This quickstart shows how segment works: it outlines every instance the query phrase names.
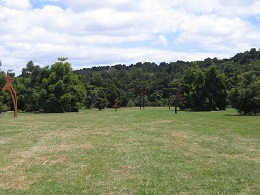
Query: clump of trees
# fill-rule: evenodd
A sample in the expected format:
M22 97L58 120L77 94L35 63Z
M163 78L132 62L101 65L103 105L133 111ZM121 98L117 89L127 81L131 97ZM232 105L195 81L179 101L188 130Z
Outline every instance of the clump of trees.
M33 111L56 112L71 112L77 111L81 108L86 97L86 91L83 84L80 80L78 76L73 73L71 66L65 59L60 59L59 61L49 67L47 66L42 68L31 61L28 62L26 68L22 68L22 74L16 78L15 87L18 93L18 109L26 111Z
M229 104L236 109L242 114L259 114L259 87L260 51L253 48L249 51L239 53L228 59L207 58L202 61L187 62L179 61L167 63L163 62L156 64L152 62L148 62L132 64L128 66L120 64L112 66L107 66L87 68L73 71L69 63L66 58L58 58L58 61L50 66L42 67L36 65L31 61L27 63L21 74L16 79L13 85L17 92L18 100L18 109L28 111L61 112L78 111L81 107L90 108L94 107L100 110L106 107L113 108L115 99L119 97L118 107L135 106L170 106L174 106L174 99L179 90L185 97L180 106L181 109L185 109L197 111L206 110L224 110ZM0 106L1 110L12 109L12 102L9 93L0 93ZM0 71L0 87L4 86L4 73Z
M227 107L227 92L225 82L225 76L218 71L215 65L212 65L203 72L198 65L194 63L186 70L181 80L180 85L180 89L184 95L186 97L181 106L182 109L189 109L195 111L202 111L223 110Z

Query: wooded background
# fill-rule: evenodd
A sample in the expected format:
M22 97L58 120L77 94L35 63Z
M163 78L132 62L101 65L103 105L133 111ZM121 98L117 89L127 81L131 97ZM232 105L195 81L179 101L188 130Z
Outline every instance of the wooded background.
M183 61L169 62L171 63L162 62L158 64L151 62L139 62L128 66L123 64L119 64L112 66L108 66L85 68L73 71L69 62L66 58L58 58L58 62L46 67L41 67L30 60L17 78L13 73L9 73L10 77L15 78L13 85L17 91L18 101L18 110L25 111L64 112L77 111L81 108L94 108L103 109L106 107L112 108L115 103L115 99L119 97L118 107L151 106L172 106L175 96L179 90L186 97L179 107L183 109L197 111L223 110L229 105L235 108L242 114L260 114L260 51L253 48L249 51L239 53L228 59L207 58L202 61L187 62ZM0 112L9 110L13 107L11 98L8 92L0 93ZM5 84L4 76L5 72L0 71L0 87L2 88Z

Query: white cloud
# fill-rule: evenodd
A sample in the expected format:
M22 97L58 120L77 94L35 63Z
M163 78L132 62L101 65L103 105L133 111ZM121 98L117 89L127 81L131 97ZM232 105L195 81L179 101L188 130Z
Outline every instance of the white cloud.
M28 61L32 60L43 65L49 65L55 62L58 56L68 56L72 63L74 69L85 66L124 63L128 64L140 61L158 61L193 60L209 57L229 57L237 53L254 47L258 48L260 44L260 31L259 22L260 14L260 1L254 0L247 1L199 0L141 0L137 1L127 0L102 0L98 1L88 0L56 0L42 1L31 0L34 4L41 3L37 9L32 8L28 0L0 0L0 23L1 27L0 36L0 59L3 64L2 68L13 66L18 74Z
M0 5L3 4L3 6L8 8L22 10L26 10L30 8L31 7L30 4L29 0L0 0Z
M216 10L216 5L218 4L218 0L174 0L174 5L173 5L176 9L184 11L188 13L204 14L208 14L214 12L215 8Z
M92 10L96 10L105 8L123 10L125 11L133 9L137 4L137 2L136 1L128 0L119 0L121 1L115 0L98 0L100 1L92 0L76 0L78 1L72 0L61 0L62 3L68 7L72 8L75 12L82 12Z
M221 50L224 52L230 50L234 50L238 52L238 47L242 53L242 51L250 49L250 47L256 47L259 45L260 41L258 41L260 37L255 31L259 32L259 27L252 26L250 23L244 20L237 17L229 18L219 16L215 15L204 15L194 18L190 18L188 17L186 22L181 25L180 35L176 41L178 44L187 43L195 43L208 50L213 51L217 51L221 52ZM242 44L246 42L248 44ZM227 48L224 51L223 48ZM256 42L252 41L255 40Z
M168 42L167 38L163 35L160 35L158 36L159 42L160 43L164 45L167 45L168 43Z
M225 1L227 0L220 0L218 6L218 14L232 17L233 16L237 16L244 17L252 15L259 15L260 13L260 8L259 10L260 2L257 0L249 0L245 1L231 0Z

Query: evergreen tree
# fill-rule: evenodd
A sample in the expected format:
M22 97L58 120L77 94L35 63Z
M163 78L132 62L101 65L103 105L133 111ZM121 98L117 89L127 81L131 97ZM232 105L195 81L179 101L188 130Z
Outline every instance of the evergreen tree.
M96 90L95 97L95 108L98 108L100 110L104 109L108 104L108 101L106 97L106 94L104 90L105 89L99 88Z
M61 112L78 111L80 107L82 107L86 96L86 92L84 87L80 80L79 80L78 76L74 75L72 71L71 66L68 62L61 61L57 62L50 67L50 77L42 79L42 89L40 95L41 100L45 101L44 108L44 112Z
M181 81L180 92L186 97L182 104L180 106L181 109L189 109L197 111L200 110L205 110L205 99L206 101L205 94L205 74L202 72L197 63L194 63L186 70Z
M41 66L36 65L31 61L29 61L26 66L27 67L22 69L22 73L16 80L15 84L17 89L18 99L18 108L22 110L29 111L38 111L43 108L42 107L42 103L40 100L41 83L44 76L46 76L47 75L42 75L42 71L43 69L39 67Z
M231 104L233 108L237 109L238 112L245 115L250 114L260 114L260 72L256 71L250 71L239 75L239 81L235 87L230 91L229 95L229 99Z
M119 100L119 106L120 104L120 103L122 95L122 90L118 88L115 84L111 84L111 86L110 84L107 90L106 95L108 102L108 103L107 107L111 108L113 107L115 103L115 99L118 97L120 97Z
M225 78L223 74L222 74L217 70L215 65L211 65L206 71L205 73L206 77L205 84L205 90L206 94L205 95L207 99L207 110L223 110L226 108L227 104L227 92L225 82Z

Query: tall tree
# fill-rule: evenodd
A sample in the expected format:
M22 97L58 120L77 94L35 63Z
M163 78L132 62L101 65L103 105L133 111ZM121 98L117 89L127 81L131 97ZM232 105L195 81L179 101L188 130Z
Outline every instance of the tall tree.
M245 115L250 114L260 114L260 72L258 71L248 71L250 72L243 73L238 77L239 81L234 88L230 91L229 95L229 99L231 104L233 108L237 109L238 112Z
M205 110L205 74L202 72L197 63L194 63L186 70L181 81L180 90L186 98L180 106L181 109L202 110Z
M85 99L86 93L85 89L82 83L76 75L73 75L72 69L70 63L62 61L58 62L50 66L50 74L49 78L43 79L42 83L41 98L46 100L44 107L44 111L49 112L59 112L78 111L81 106L82 106Z
M223 110L226 108L227 104L227 93L225 81L225 76L222 74L217 70L215 65L211 65L206 71L205 74L206 76L205 85L207 101L207 110Z
M47 75L42 75L42 71L43 69L38 65L34 65L33 61L29 61L26 66L27 67L22 69L22 73L17 79L16 83L18 95L18 103L19 109L27 111L38 111L40 110L42 106L42 102L40 100L40 95L41 85L42 79Z
M108 104L108 99L107 101L105 90L101 88L99 88L96 90L95 97L95 108L98 108L100 110L104 109Z
M107 90L106 95L108 102L108 103L107 107L111 108L113 107L115 103L115 99L120 96L119 101L122 101L120 100L122 96L122 90L118 88L115 84L111 84L111 86L110 84ZM120 102L119 103L120 105Z

